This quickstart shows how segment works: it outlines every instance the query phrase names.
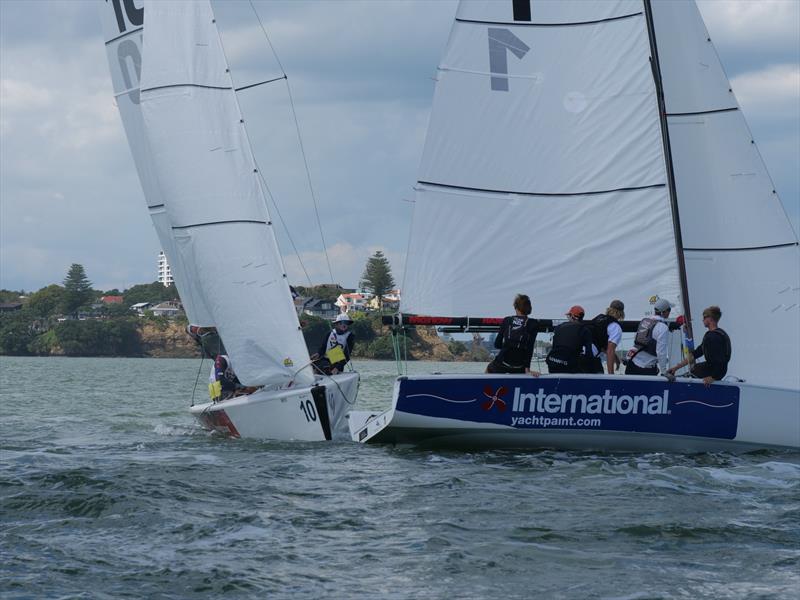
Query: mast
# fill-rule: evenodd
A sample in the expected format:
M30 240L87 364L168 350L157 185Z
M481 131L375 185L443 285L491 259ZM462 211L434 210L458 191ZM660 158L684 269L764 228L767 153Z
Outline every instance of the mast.
M688 281L686 270L677 196L670 141L664 92L653 19L651 0L643 0L646 21L651 51L651 64L659 110L659 117L662 134L663 149L666 167L676 253L684 314L686 325L686 333L689 338L693 338L692 329L692 322L688 290Z

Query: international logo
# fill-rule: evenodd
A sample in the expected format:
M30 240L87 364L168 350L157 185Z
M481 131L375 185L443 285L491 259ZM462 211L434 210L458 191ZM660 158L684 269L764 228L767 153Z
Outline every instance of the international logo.
M507 407L506 401L500 398L508 392L505 386L499 387L496 392L492 392L492 388L488 385L484 387L483 393L487 400L482 403L483 410L490 411L495 405L500 412L504 412ZM518 387L515 392L519 393Z
M515 388L512 404L512 412L525 412L545 414L574 414L578 413L600 415L631 414L663 415L669 413L669 391L665 388L662 394L649 395L615 395L607 388L603 394L566 394L546 393L543 388L539 388L538 393L522 393L519 388Z

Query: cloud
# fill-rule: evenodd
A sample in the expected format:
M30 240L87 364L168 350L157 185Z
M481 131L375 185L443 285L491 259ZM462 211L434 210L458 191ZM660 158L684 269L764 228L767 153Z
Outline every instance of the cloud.
M800 115L800 64L784 64L774 65L758 71L747 72L734 77L731 81L732 87L744 111L748 114L754 115L760 113L774 119L789 118L797 119Z

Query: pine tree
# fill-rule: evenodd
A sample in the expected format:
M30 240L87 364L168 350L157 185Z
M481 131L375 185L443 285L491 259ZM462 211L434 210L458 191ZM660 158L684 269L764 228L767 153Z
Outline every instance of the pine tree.
M391 272L391 268L388 260L379 249L375 254L368 259L360 283L361 287L375 295L378 299L379 307L382 308L382 301L385 294L394 287L395 283Z
M91 287L92 283L88 280L83 265L73 263L70 268L64 280L64 313L76 315L79 308L89 303L94 298L94 292Z

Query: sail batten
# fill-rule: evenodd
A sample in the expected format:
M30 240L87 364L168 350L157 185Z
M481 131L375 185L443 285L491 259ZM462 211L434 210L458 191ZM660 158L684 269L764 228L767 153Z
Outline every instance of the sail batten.
M643 186L612 189L613 190L602 190L556 193L550 193L531 191L507 190L476 188L440 183L429 181L417 181L418 185L432 186L456 190L480 192L486 192L496 194L512 194L526 196L559 197L566 196L581 196L606 194L614 192L619 192L634 191L646 189L663 188L667 184L661 183Z
M641 16L643 12L639 11L632 13L599 19L584 21L571 21L550 23L544 22L524 22L519 20L507 21L496 21L472 19L460 17L456 17L455 21L463 23L473 23L487 25L505 25L512 24L516 26L529 27L571 27L592 25Z

